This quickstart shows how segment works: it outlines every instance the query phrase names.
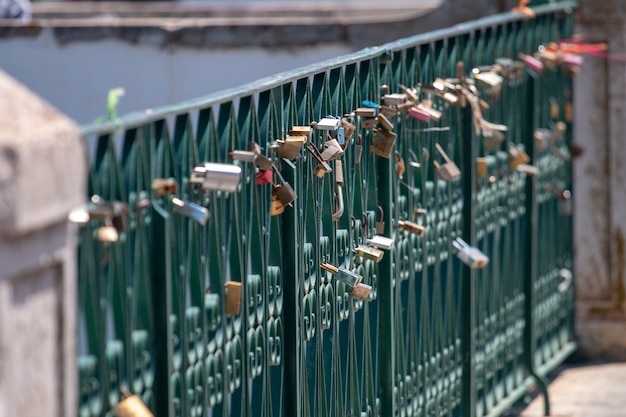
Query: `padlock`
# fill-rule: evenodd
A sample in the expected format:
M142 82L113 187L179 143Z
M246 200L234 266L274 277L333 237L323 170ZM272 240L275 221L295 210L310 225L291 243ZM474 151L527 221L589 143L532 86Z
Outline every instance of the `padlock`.
M560 108L558 103L556 99L552 97L549 101L550 101L550 118L553 119L558 119L560 114Z
M379 126L385 130L385 131L390 132L393 130L394 126L383 114L379 114L377 118L378 118L378 122Z
M456 164L448 158L448 155L444 151L440 145L437 143L434 145L446 162L444 164L440 164L436 161L433 161L437 172L445 182L449 182L461 175L460 170Z
M256 154L255 162L256 166L265 171L270 170L273 164L272 160L268 158L262 153L259 145L253 141L249 141L248 144L247 150Z
M464 240L458 237L451 243L457 250L457 256L460 260L471 268L484 268L489 262L489 258L481 251L477 248L469 245Z
M311 132L311 127L309 126L292 126L292 127L288 132L289 135L298 136L309 136Z
M397 221L398 225L401 230L407 231L418 236L424 236L424 235L426 228L423 226L413 222L407 220L405 221Z
M402 179L404 173L406 169L405 168L404 160L403 159L398 151L395 151L396 159L396 171L399 179Z
M393 106L382 105L380 110L380 114L388 118L393 117L398 113L398 111L397 107Z
M272 195L271 199L270 210L270 214L271 216L275 216L283 213L284 211L284 207L282 204L275 195Z
M225 292L225 310L226 314L233 315L239 315L241 306L241 301L242 283L235 281L229 281L224 284Z
M400 88L407 97L409 100L414 102L417 101L418 97L416 91L401 84L399 86Z
M509 167L511 172L516 171L519 166L523 164L527 164L530 160L530 158L525 151L512 145L509 148L508 155Z
M487 157L478 157L476 160L476 172L477 176L482 177L484 177L488 175L488 166Z
M270 169L266 170L259 170L255 175L255 177L256 185L260 185L271 184L272 182L272 171L273 170Z
M548 63L553 67L561 65L563 56L561 53L555 51L547 50L543 48L536 53L536 57Z
M208 162L203 165L195 167L191 175L190 182L192 183L201 185L203 189L207 190L233 192L237 190L241 174L241 167L234 165Z
M496 89L501 87L503 81L503 77L491 70L487 71L474 73L474 77L477 82L484 87L491 88L496 88Z
M495 129L483 129L483 147L485 152L489 153L499 149L501 145L505 138L503 134L499 131Z
M174 208L174 212L178 213L191 218L199 223L199 224L204 225L209 217L209 211L204 207L192 202L185 200L180 199L176 197L172 197L171 202Z
M298 197L288 182L284 181L284 179L278 170L274 167L274 171L277 175L279 179L280 184L274 186L272 193L283 206L289 205Z
M119 241L119 235L117 229L110 225L108 226L103 226L98 228L97 233L97 239L102 242L113 243Z
M332 168L330 166L321 156L318 150L313 143L309 142L307 145L307 151L317 160L318 164L314 170L315 175L320 178L324 176L327 173L332 172Z
M362 138L360 134L357 137L354 150L354 160L355 164L360 164L362 153L363 146L362 145Z
M341 120L337 118L328 117L324 117L326 118L323 118L318 122L313 125L315 129L320 130L329 130L334 131L338 129L341 125Z
M252 151L235 150L228 153L228 155L231 159L240 161L245 162L255 162L257 155L258 154Z
M325 161L329 161L342 156L344 152L342 147L336 139L329 139L324 144L324 151L320 154L321 158Z
M335 267L333 264L323 263L319 266L326 271L330 272L335 275L337 280L343 282L351 287L358 285L362 280L362 276L354 272L344 268L340 267Z
M397 139L397 134L390 132L386 132L381 129L373 129L372 142L370 146L370 152L375 154L386 158L390 158L392 154L395 143Z
M360 283L353 287L353 288L350 294L351 297L357 300L361 300L362 301L368 298L371 292L372 288L371 286L363 283Z
M385 232L385 228L384 213L382 207L378 206L377 210L378 212L378 218L376 221L375 225L375 229L377 234L382 234Z
M399 112L404 113L408 113L409 110L415 106L415 103L411 101L408 101L396 107L396 108Z
M532 56L521 53L518 55L520 59L527 67L536 72L539 73L543 71L544 65L541 61L536 58Z
M429 100L423 100L419 105L418 103L417 108L428 113L430 118L434 120L435 122L439 122L441 120L442 114L441 112L433 108L432 107L432 102Z
M376 235L372 238L367 240L367 243L380 249L386 250L390 250L392 249L394 244L394 240L393 239L378 235Z
M350 140L356 130L356 126L351 123L347 121L342 119L341 122L341 126L344 130L344 134L345 140L346 142Z
M387 94L383 96L383 101L385 105L390 106L396 106L405 103L407 100L407 94L395 93L393 94Z
M377 263L381 261L383 257L384 252L376 248L363 245L359 245L355 251L356 256L366 259L372 260Z
M408 114L411 118L419 120L427 124L430 120L430 114L428 111L424 110L417 106L413 106L408 110Z
M360 107L355 110L355 114L360 117L370 118L374 118L376 117L378 113L377 109L365 107Z
M361 104L362 107L365 108L370 108L375 110L375 115L376 117L379 113L379 106L378 104L368 100L363 100Z
M132 395L127 391L124 390L123 392L124 399L118 403L114 406L114 410L115 414L119 417L154 417L152 413L137 395Z
M295 160L298 156L303 146L308 140L308 136L301 135L299 136L288 136L283 140L277 140L276 142L280 145L279 154L280 157L291 161Z
M372 128L378 125L378 118L376 117L372 118L368 118L362 119L361 123L361 127L364 128Z
M521 164L517 167L517 171L532 176L536 176L539 172L539 168L535 166L528 164Z
M151 187L153 191L156 195L164 195L176 193L178 188L177 184L174 179L169 178L167 179L159 178L153 180Z
M390 92L390 88L388 85L384 84L380 86L379 90L382 94L384 98L385 95L388 95Z
M549 140L553 132L547 129L539 128L535 130L533 136L534 140L537 151L541 152L545 150L548 146Z
M554 144L562 139L564 135L567 130L567 126L565 122L560 121L555 123L550 135L549 138L550 143Z

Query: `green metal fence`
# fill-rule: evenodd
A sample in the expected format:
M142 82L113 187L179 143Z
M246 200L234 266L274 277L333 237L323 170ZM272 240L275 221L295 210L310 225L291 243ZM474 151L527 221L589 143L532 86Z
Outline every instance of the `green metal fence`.
M125 391L136 394L159 416L497 416L573 351L573 289L571 285L571 218L567 205L570 188L569 133L544 149L533 133L558 121L569 122L571 78L558 67L536 74L527 70L505 80L498 98L479 91L491 107L483 113L486 120L507 125L506 140L493 149L474 131L471 107L456 107L435 98L442 119L425 124L402 113L389 117L396 135L395 153L388 159L369 152L371 143L380 139L356 117L356 130L334 170L320 178L314 173L318 162L305 150L291 163L269 149L294 126L305 126L328 115L342 116L361 106L363 100L379 102L382 84L399 93L399 86L431 85L437 77L457 77L456 62L463 61L468 78L473 67L535 51L539 45L571 35L573 2L537 7L535 19L505 14L368 49L192 101L127 115L111 122L83 127L84 137L92 150L88 192L95 212L104 207L109 211L80 228L79 264L80 416L110 416ZM271 216L272 185L256 185L254 164L231 160L228 152L246 149L250 140L258 143L298 196L280 215ZM204 191L189 180L194 167L206 161L239 165L242 177L235 192ZM356 272L373 289L365 301L351 298L350 286L320 267L324 263ZM453 242L457 236L483 251L491 260L484 269L470 269L456 257ZM378 263L355 256L355 249L377 234L393 239L393 246ZM461 177L445 183L437 173L433 161L443 161L434 144L440 145L461 168ZM509 146L525 149L540 172L535 177L510 168ZM241 282L241 313L227 313L225 283ZM208 209L209 219L204 225L183 214L193 202ZM398 221L410 221L426 227L423 236L404 230ZM308 140L322 149L327 133L314 129ZM477 172L477 157L486 157L487 171ZM338 170L343 172L343 186L338 189ZM154 179L171 179L155 188Z

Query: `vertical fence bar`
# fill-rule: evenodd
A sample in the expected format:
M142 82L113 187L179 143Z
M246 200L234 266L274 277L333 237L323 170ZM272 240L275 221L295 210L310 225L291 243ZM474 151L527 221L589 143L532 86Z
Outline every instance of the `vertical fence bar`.
M475 318L476 288L475 282L476 272L471 268L464 266L462 270L461 301L462 322L461 328L462 372L462 417L474 417L476 413L475 361L476 316ZM475 222L475 187L476 181L475 164L477 151L476 144L472 132L472 117L471 110L468 106L460 110L461 115L462 157L462 166L464 170L462 177L463 197L463 224L462 229L463 239L471 246L476 245Z

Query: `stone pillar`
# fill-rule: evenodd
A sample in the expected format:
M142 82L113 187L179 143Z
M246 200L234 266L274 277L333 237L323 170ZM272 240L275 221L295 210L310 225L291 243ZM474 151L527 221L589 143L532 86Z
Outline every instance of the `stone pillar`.
M77 414L76 335L76 268L74 231L66 220L69 212L85 200L86 164L83 141L75 124L0 70L0 416L34 416L71 417Z
M575 233L575 263L577 330L581 354L590 358L626 360L626 130L624 126L626 119L626 64L622 61L591 57L586 57L582 72L575 79L575 122L574 141L584 151L574 162ZM622 0L580 0L576 19L576 32L585 34L588 42L607 42L611 52L623 54L626 50L626 3Z

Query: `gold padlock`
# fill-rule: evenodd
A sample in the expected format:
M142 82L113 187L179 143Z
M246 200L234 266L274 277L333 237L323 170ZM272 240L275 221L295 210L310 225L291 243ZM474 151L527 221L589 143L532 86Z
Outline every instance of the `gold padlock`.
M381 261L383 257L384 252L376 248L371 247L363 245L359 245L355 251L356 256L366 259L372 260L377 263Z
M284 211L284 207L276 197L276 196L272 195L271 200L270 212L271 216L275 216L283 213Z
M132 395L126 391L123 391L125 398L114 406L114 411L118 417L154 417L151 412L137 395Z
M523 164L527 164L530 160L530 158L527 153L520 149L514 146L510 146L508 154L509 164L510 171L512 172L516 171L519 166Z
M478 176L482 177L487 176L488 172L488 170L487 157L478 157L476 160L476 172Z
M234 281L229 281L224 284L225 290L225 308L226 314L234 315L238 315L240 313L241 301L242 283Z
M409 221L398 221L398 226L399 226L401 230L407 231L418 236L424 236L424 235L426 228L423 226L413 222Z

